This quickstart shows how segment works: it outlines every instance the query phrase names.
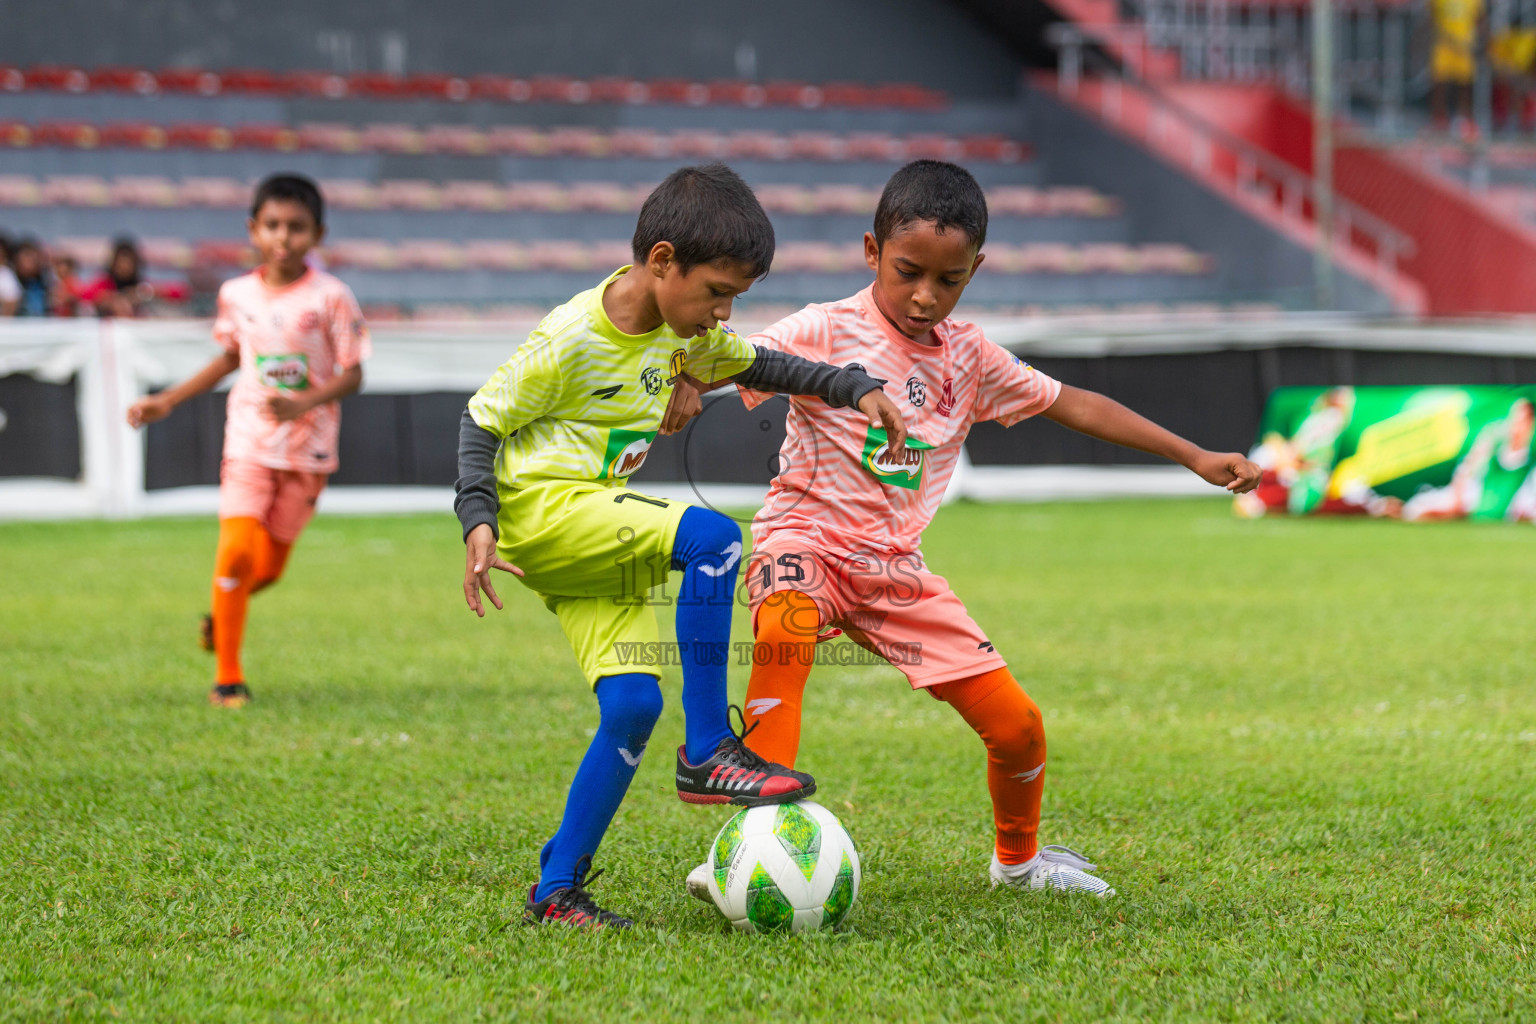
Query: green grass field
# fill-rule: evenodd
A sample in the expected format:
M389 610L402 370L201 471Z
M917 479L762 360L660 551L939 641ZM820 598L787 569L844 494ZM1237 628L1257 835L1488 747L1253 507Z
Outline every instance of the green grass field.
M384 1020L1400 1020L1536 1019L1536 529L1353 521L1233 521L1222 501L948 508L927 535L929 565L950 579L1047 715L1051 754L1042 836L1093 856L1121 896L1108 902L987 889L990 824L981 745L956 716L884 667L821 668L811 681L802 761L863 850L864 894L843 932L795 937L740 936L681 887L727 813L678 802L666 753L682 739L676 671L662 681L670 707L599 858L598 899L638 919L627 935L535 930L516 923L540 846L551 830L597 714L551 615L510 580L508 610L479 622L463 605L456 526L451 517L320 518L300 543L286 581L254 602L246 668L258 703L238 712L205 705L213 662L195 644L216 533L214 520L0 525L0 1020Z

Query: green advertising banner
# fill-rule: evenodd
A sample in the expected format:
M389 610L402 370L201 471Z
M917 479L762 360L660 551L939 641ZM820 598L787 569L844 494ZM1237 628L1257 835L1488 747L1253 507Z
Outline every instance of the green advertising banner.
M1379 387L1279 388L1270 395L1251 457L1265 470L1258 489L1235 500L1235 511L1242 516L1324 513L1362 514L1415 520L1462 519L1536 521L1536 452L1536 386Z

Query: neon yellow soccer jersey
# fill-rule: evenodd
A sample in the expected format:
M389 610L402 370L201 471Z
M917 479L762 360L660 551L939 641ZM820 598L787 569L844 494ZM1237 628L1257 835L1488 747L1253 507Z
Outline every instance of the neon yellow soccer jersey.
M535 485L556 481L598 483L618 488L641 466L656 436L677 375L685 368L699 379L714 380L740 373L755 361L754 347L724 324L702 337L683 338L665 325L644 335L625 335L615 327L603 309L601 297L606 287L630 268L624 266L600 284L552 311L468 404L475 424L504 438L496 461L498 485L504 499Z

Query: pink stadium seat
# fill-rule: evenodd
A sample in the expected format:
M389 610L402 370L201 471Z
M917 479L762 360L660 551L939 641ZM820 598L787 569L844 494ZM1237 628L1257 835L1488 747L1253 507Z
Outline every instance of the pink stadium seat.
M54 239L49 246L50 251L57 255L62 254L72 256L83 268L102 267L110 253L110 244L108 239L103 237L75 237L67 236Z
M622 128L615 131L610 138L610 151L613 156L625 156L647 158L659 157L666 152L667 145L664 137L651 128Z
M1140 252L1132 247L1121 243L1091 243L1081 246L1078 253L1083 272L1092 273L1113 273L1130 274L1139 272L1143 266Z
M1210 268L1210 258L1206 255L1193 252L1183 245L1173 244L1150 244L1141 246L1142 272L1152 273L1197 274L1207 272Z
M194 261L194 247L183 239L150 237L141 239L139 244L146 262L153 267L171 267L184 270L192 266Z
M740 159L782 159L788 155L788 141L776 133L761 131L739 131L731 134L726 143L728 157Z
M421 211L442 209L443 202L441 190L434 182L423 180L397 179L382 182L378 190L380 203L387 208Z
M367 181L352 179L332 179L322 183L323 194L327 201L339 209L357 209L364 210L380 208L384 203L377 186Z
M507 185L505 189L505 200L508 208L518 210L530 210L542 212L560 212L567 209L569 198L564 186L551 182L541 182L519 181Z
M703 129L685 129L672 132L668 139L671 156L676 159L716 159L727 153L728 143L727 137L716 131Z
M1027 186L999 186L987 191L987 200L990 214L996 215L1031 216L1038 215L1045 207L1045 201L1039 190Z
M772 213L801 214L811 213L814 209L814 198L811 191L803 187L795 185L764 185L756 189L756 194L764 209Z
M19 92L26 89L26 77L20 68L9 65L0 64L0 90L7 92Z
M906 160L927 159L943 160L955 162L963 159L963 148L958 140L948 136L930 133L919 133L906 136L905 140Z
M455 243L446 240L412 239L401 241L396 247L396 258L400 267L430 270L454 270L464 267L464 253L462 247Z
M631 243L623 241L611 240L592 243L588 246L588 256L592 266L599 268L612 268L633 262L634 258Z
M520 126L498 126L490 129L487 135L487 145L491 152L522 156L542 156L549 154L549 139L546 133L535 128Z
M252 188L245 183L229 178L187 178L182 180L180 187L182 205L216 208L244 208L251 200ZM328 184L325 193L328 200L334 199Z
M887 132L858 132L850 135L846 143L847 158L853 160L895 161L900 159L905 147L896 137Z
M395 247L387 242L375 239L341 239L326 245L325 255L334 265L358 267L362 269L389 270L397 269L399 263Z
M423 133L412 125L393 123L369 124L363 128L361 134L361 145L363 149L374 149L386 152L408 154L420 153L424 151Z
M846 155L846 149L842 139L828 132L795 132L788 139L788 154L793 159L832 160L843 159Z
M81 206L106 206L112 203L112 192L105 179L92 175L70 175L66 176L52 176L44 180L41 191L43 202L52 205Z
M529 267L529 256L525 247L516 242L497 240L477 240L466 243L464 249L464 261L467 266L484 269L506 271L522 271Z
M443 188L442 199L444 208L483 211L499 211L505 209L507 205L505 189L498 183L486 181L455 181L446 183Z
M202 240L193 245L193 260L196 265L214 267L247 267L254 266L256 262L256 254L249 244L242 240Z
M297 128L299 143L302 148L333 152L356 152L362 147L363 142L361 133L350 125L325 123L304 123Z
M110 198L114 204L128 206L169 207L186 205L180 187L168 178L156 176L127 176L115 178L110 186Z
M559 271L586 271L594 268L594 262L587 246L579 242L552 240L531 242L528 246L529 268L536 270Z
M426 128L422 135L422 145L427 152L479 155L489 152L489 141L485 132L473 126L455 125L433 125Z
M821 242L784 242L777 247L773 263L773 270L782 273L807 272L826 272L837 260L835 247L829 243Z
M583 127L558 127L549 132L548 141L550 154L566 156L597 157L606 156L609 152L609 137L603 132L595 128Z
M600 212L636 212L645 195L636 196L635 191L626 186L614 183L596 182L581 182L570 185L567 190L570 209Z
M812 198L812 205L815 212L831 214L872 214L878 202L879 192L859 185L819 185L814 188Z
M42 200L42 191L38 182L30 176L6 175L0 177L0 207L28 207L38 205Z

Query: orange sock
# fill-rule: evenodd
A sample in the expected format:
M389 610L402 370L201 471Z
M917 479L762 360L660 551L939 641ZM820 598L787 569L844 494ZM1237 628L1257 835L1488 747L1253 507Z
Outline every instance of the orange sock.
M754 630L756 643L745 706L746 723L752 729L748 744L756 754L789 767L794 766L800 738L803 692L814 661L814 649L819 626L819 613L812 598L798 591L782 591L769 596L758 609Z
M1040 711L1005 667L975 676L929 688L935 697L950 704L981 737L988 752L988 785L994 808L997 858L1004 864L1021 864L1036 854L1046 755L1046 741Z
M256 518L240 517L221 519L212 590L211 611L214 624L214 646L216 658L216 682L222 685L244 682L240 654L250 594L276 581L282 573L291 545L275 543Z

